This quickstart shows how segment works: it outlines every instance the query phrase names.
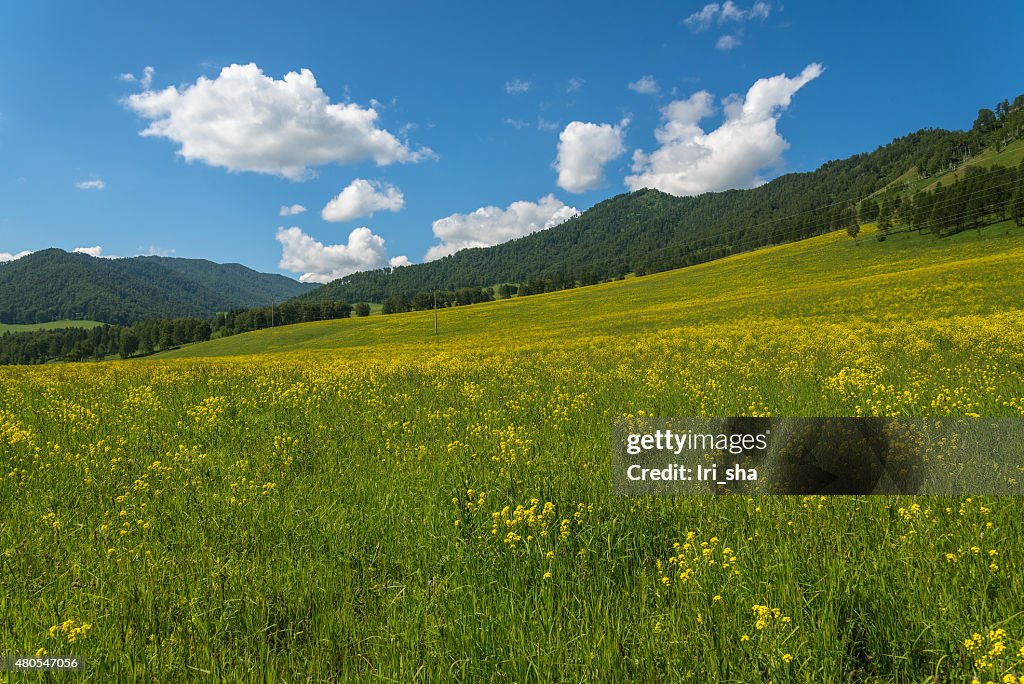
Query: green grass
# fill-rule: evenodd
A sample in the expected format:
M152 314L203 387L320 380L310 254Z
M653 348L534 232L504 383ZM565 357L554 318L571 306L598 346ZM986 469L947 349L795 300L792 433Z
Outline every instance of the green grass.
M85 328L89 329L103 325L101 322L81 320L61 320L52 322L33 324L6 324L0 323L0 335L6 332L16 333L19 332L28 332L42 330L48 330L66 328Z
M435 338L431 312L301 324L193 345L156 359L0 369L0 511L0 614L0 653L84 656L87 672L51 678L59 681L504 682L942 682L999 681L1024 669L1024 517L1017 497L618 497L611 494L611 424L619 416L789 415L1024 416L1024 231L1004 224L943 240L903 234L879 243L833 234L694 267L575 290L445 310Z
M834 308L844 308L843 297L856 296L861 307L857 315L881 320L890 314L885 304L902 309L903 305L893 300L893 292L883 290L877 302L864 302L857 292L875 289L880 279L899 276L901 287L933 285L942 272L957 274L970 270L975 259L990 263L977 265L993 277L992 287L1008 298L1015 294L1004 290L996 275L1010 268L1019 251L1024 231L1007 222L941 239L929 235L899 234L882 243L873 239L873 225L866 226L861 240L849 240L844 233L835 233L793 244L773 247L683 269L577 289L439 310L439 335L433 336L433 311L301 324L237 335L160 354L156 358L186 358L329 350L360 350L370 354L394 347L440 350L453 341L492 350L506 344L514 336L518 344L542 344L550 338L560 340L575 330L591 333L623 334L654 330L665 325L667 316L698 322L724 322L759 310L785 316L786 310L827 298ZM954 289L944 287L942 305L947 312L961 306Z

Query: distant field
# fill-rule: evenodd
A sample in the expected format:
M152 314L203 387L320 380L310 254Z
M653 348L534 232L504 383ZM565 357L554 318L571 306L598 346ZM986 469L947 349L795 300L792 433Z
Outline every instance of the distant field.
M294 325L216 340L144 360L0 369L0 510L12 512L0 521L0 653L80 654L89 665L73 681L676 682L1010 682L1024 674L1024 508L1016 497L615 497L610 490L611 421L618 416L948 416L1024 416L1024 231L1007 223L941 240L915 235L855 241L840 232L676 271L584 288L443 310L435 337L432 311Z
M5 332L22 332L66 328L91 328L103 325L103 323L94 321L74 320L62 320L53 322L34 324L6 324L0 323L0 336Z

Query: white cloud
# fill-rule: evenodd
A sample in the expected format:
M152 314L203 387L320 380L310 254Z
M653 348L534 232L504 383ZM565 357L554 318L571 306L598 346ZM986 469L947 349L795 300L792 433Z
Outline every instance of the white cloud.
M505 82L505 87L506 93L513 94L521 94L527 92L530 88L532 84L531 82L518 79L514 79Z
M279 212L279 216L292 216L300 214L308 210L305 207L299 204L294 204L290 206L286 205L281 206Z
M526 121L518 119L506 118L505 123L510 126L517 130L521 130L529 126L529 123Z
M124 258L116 255L104 254L101 246L96 245L89 247L77 247L72 250L72 253L78 253L87 255L92 257L106 259L119 259Z
M408 257L404 255L393 257L389 260L389 264L392 268L411 265L411 263Z
M633 175L627 176L626 184L629 189L654 188L676 195L694 195L710 191L754 187L764 182L757 172L779 162L788 145L775 128L781 113L787 109L795 92L824 72L821 64L811 63L795 78L788 78L784 74L758 80L743 97L731 96L723 100L725 119L717 129L706 133L698 123L714 111L712 95L706 91L699 91L686 100L673 101L662 110L663 124L654 134L661 147L649 154L637 149L633 158Z
M147 248L144 249L141 245L137 250L140 255L147 256L154 256L169 257L176 253L176 249L172 248L163 248L152 244Z
M555 168L558 173L557 186L573 193L579 193L599 187L603 181L603 168L605 164L618 157L625 152L623 141L625 127L629 124L627 119L617 125L607 124L598 124L575 121L568 124L559 136L558 153L555 163Z
M553 131L558 130L558 124L555 122L549 121L545 119L540 115L538 115L537 122L537 126L538 130L547 131Z
M369 181L362 179L355 179L325 206L320 214L325 221L339 222L351 220L363 216L372 216L375 211L389 211L396 212L404 208L404 197L400 190L390 184L377 181Z
M742 41L738 35L722 35L716 43L716 48L722 51L729 51L741 45Z
M752 19L764 19L769 16L771 9L771 5L767 2L760 1L754 3L750 10L746 12L745 18L749 20ZM731 2L726 2L726 5L731 5Z
M31 251L23 251L16 253L0 252L0 263L17 260L32 253Z
M152 82L155 71L154 67L150 66L146 66L143 71L143 75L137 78L133 73L125 73L119 74L120 80L127 82L138 83L142 86L143 90L148 90Z
M365 227L354 228L349 235L347 244L324 245L297 227L281 228L277 231L276 238L283 246L279 267L294 272L302 273L299 280L303 282L325 283L356 272L380 268L390 264L386 255L385 240Z
M632 82L627 85L627 88L641 94L657 94L660 89L658 84L652 75L645 75L636 81Z
M85 181L80 181L75 183L75 188L86 190L101 190L105 188L105 183L100 179L92 179Z
M762 1L755 2L749 9L745 10L736 5L732 0L728 0L720 5L716 2L707 4L699 11L692 14L683 21L694 32L706 31L714 23L723 24L730 21L740 23L757 19L764 19L769 16L772 4Z
M719 3L709 3L699 11L692 14L683 21L691 30L698 31L705 30L709 28L720 9Z
M414 150L386 130L377 127L378 111L351 103L332 104L309 69L287 73L281 81L266 76L255 63L224 67L215 80L201 77L192 85L130 95L123 101L126 106L151 122L141 135L166 138L179 144L178 154L188 161L196 160L233 171L247 171L284 176L292 180L301 180L312 175L308 167L332 163L349 164L372 159L379 165L420 161L434 155L427 147Z
M504 209L494 206L482 207L469 214L456 214L434 221L432 225L433 233L443 242L430 248L424 258L426 262L449 255L466 248L491 246L530 234L559 224L576 214L577 209L566 205L550 194L536 202L522 201L514 202Z
M573 77L568 79L567 86L567 92L573 93L580 91L585 83L585 79Z

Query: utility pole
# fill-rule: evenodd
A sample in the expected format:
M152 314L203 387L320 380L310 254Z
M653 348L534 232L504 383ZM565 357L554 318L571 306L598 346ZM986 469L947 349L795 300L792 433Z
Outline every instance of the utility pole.
M437 300L437 293L436 288L433 293L434 315L434 335L437 335L438 331L438 323Z

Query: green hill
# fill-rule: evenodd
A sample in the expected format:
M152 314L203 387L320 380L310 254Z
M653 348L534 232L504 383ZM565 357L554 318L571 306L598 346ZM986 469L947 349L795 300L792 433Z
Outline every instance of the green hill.
M106 259L55 249L46 249L0 265L0 322L11 324L32 324L68 319L86 319L108 323L127 324L152 318L211 317L218 312L238 308L264 306L294 297L312 287L279 275L259 273L238 264L221 265L204 260L151 257Z
M79 653L120 681L133 681L144 661L158 681L192 681L198 666L224 681L248 681L256 668L272 681L968 682L981 655L1006 650L1006 670L986 665L982 682L1021 672L1024 537L1019 496L982 497L986 468L964 473L961 496L620 496L613 493L615 421L680 416L998 416L1008 423L1024 414L1024 230L1005 222L939 239L907 232L882 242L834 233L687 268L590 287L443 310L434 337L432 311L293 325L204 343L156 358L104 363L0 368L0 443L8 463L0 506L15 512L0 541L10 551L8 622L47 645L47 626L67 624L52 611L66 597L78 622L97 625ZM959 441L927 446L927 462L940 462ZM51 548L57 559L19 549Z
M618 195L557 226L494 247L467 249L433 262L353 274L302 295L306 299L384 302L387 298L437 290L446 291L504 283L550 280L540 291L609 280L628 273L649 273L700 263L764 246L797 240L845 227L855 221L859 201L880 194L910 195L961 179L970 168L1018 165L1024 156L1024 104L1017 104L979 118L968 131L920 130L869 152L826 163L813 172L787 174L757 188L704 194L696 197L676 197L651 189Z
M391 296L438 289L446 290L504 282L523 283L532 279L559 278L590 284L629 273L654 272L707 261L767 245L801 239L836 228L857 201L884 186L915 164L916 159L957 134L946 131L919 131L868 154L827 163L814 172L785 175L755 189L708 193L695 197L677 197L652 189L618 195L555 227L493 247L468 249L435 261L398 268L357 273L335 281L303 295L302 299L341 299L379 302Z
M943 239L913 234L897 235L886 241L852 240L843 232L836 232L781 246L775 246L692 267L578 289L442 310L439 316L439 335L433 336L433 311L309 323L253 332L187 347L164 355L170 357L235 356L271 353L336 351L378 357L402 351L415 354L443 352L451 345L491 350L507 347L513 337L517 347L559 348L571 344L575 334L620 336L667 327L717 325L749 318L780 321L801 317L801 324L819 317L824 323L840 314L878 323L894 317L941 316L988 313L1024 299L1024 276L1018 267L1024 256L1024 230L1006 222ZM907 306L906 291L920 292L929 300L926 310ZM964 291L983 292L985 297L964 300Z
M249 308L265 306L294 297L296 293L314 289L317 285L306 283L300 283L283 275L262 273L237 263L220 264L204 259L192 259L152 256L138 258L157 264L179 275L184 279L195 283L211 291L221 293L239 302L235 308Z
M993 148L985 149L981 152L965 160L950 170L929 175L922 173L915 165L872 195L876 197L883 195L890 191L897 192L905 196L910 196L919 191L933 191L938 185L948 186L963 180L969 169L983 169L995 166L1016 167L1024 160L1024 140L1016 140L998 151Z

